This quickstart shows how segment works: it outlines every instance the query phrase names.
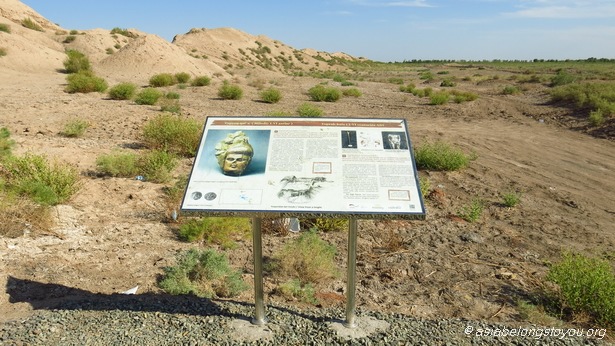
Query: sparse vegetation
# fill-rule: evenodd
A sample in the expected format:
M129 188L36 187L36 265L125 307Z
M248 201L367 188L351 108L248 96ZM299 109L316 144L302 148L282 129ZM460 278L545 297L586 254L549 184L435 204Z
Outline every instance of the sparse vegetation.
M237 100L241 99L243 95L243 91L240 86L232 84L226 81L225 81L222 86L218 89L218 97L219 97L226 100Z
M320 108L316 106L312 105L308 103L302 103L297 109L297 114L302 117L321 117L324 113L324 111Z
M97 170L103 174L114 177L134 177L139 173L139 169L137 166L137 155L131 152L123 152L118 151L107 154L104 154L97 157L96 162Z
M68 85L65 89L66 92L71 93L82 93L99 92L103 92L107 89L108 85L106 81L102 78L96 76L89 72L81 72L77 73L74 73L67 76Z
M472 101L476 100L478 97L478 95L474 93L465 91L453 90L449 93L454 96L453 97L453 101L456 103L460 103Z
M432 105L442 105L448 103L449 99L450 99L450 95L448 92L444 91L440 91L434 93L430 95L430 99L429 104Z
M437 141L432 143L427 143L415 148L415 157L416 163L419 169L423 169L443 171L454 171L465 167L469 164L471 157L462 152L460 149L456 148L449 144L442 141Z
M177 84L177 79L176 81L175 76L169 73L160 73L162 74L157 74L153 76L149 79L149 85L152 87L162 87L169 86Z
M86 130L89 126L89 122L79 119L75 119L70 121L65 125L64 130L60 133L62 136L75 138L83 136Z
M251 226L250 219L246 218L224 217L203 217L205 218L193 219L181 225L178 233L181 240L192 242L199 242L207 246L215 244L227 248L234 248L237 240L250 238L251 232Z
M149 87L140 91L137 95L134 102L140 105L153 105L163 96L162 92L154 88Z
M563 309L568 309L574 314L589 314L595 321L603 326L611 328L615 327L615 283L615 272L608 261L589 257L579 254L566 253L561 261L552 265L546 279L560 286L557 295Z
M111 88L108 93L109 98L116 100L128 100L132 99L135 95L137 88L137 86L133 83L128 82L124 82L116 85Z
M343 218L303 218L299 219L302 228L307 229L312 229L319 232L329 232L344 231L348 229L348 220Z
M65 72L70 74L74 73L85 72L91 72L91 65L89 60L87 56L81 52L73 49L66 50L67 58L63 63L65 68Z
M177 159L175 155L166 151L160 150L152 150L138 157L137 162L137 166L139 169L139 173L148 181L155 183L165 183L171 180L172 176L171 173L177 164Z
M601 110L603 117L611 116L615 114L615 82L597 82L595 83L585 83L581 84L575 83L562 86L555 88L551 91L551 100L557 102L565 102L569 105L577 109L584 109L589 108L589 111Z
M176 99L170 99L165 97L161 102L160 100L160 110L163 112L167 112L177 114L181 114L181 106L178 100Z
M570 84L574 82L575 82L576 78L575 77L564 70L559 70L557 73L551 80L550 86L554 87L559 86Z
M281 295L286 298L290 300L298 300L298 301L310 304L317 304L318 302L315 296L315 290L314 286L310 283L302 284L301 280L297 279L291 279L278 286L276 291Z
M175 76L174 76L177 83L187 83L190 79L191 78L190 74L189 74L185 72L178 72L180 73L176 73Z
M308 94L311 100L319 102L334 102L340 99L341 93L339 89L332 87L326 87L320 84L313 87L308 90Z
M211 78L206 76L201 76L194 78L191 83L191 85L197 87L204 86L208 86L211 82Z
M194 120L166 113L155 117L146 124L143 129L143 139L147 146L154 149L160 149L183 156L191 156L195 154L200 138L202 126Z
M25 18L21 21L22 26L29 29L37 31L44 32L44 30L41 25L40 25L29 17Z
M510 85L509 86L505 86L502 91L502 94L506 95L510 95L519 94L521 91L519 87L518 86L514 86Z
M463 220L470 222L475 222L479 220L482 215L484 208L484 202L480 199L477 198L472 200L470 204L462 207L458 214Z
M0 32L11 33L11 30L9 25L8 24L0 23Z
M14 146L15 142L15 141L10 138L10 132L7 128L3 127L4 128L0 128L0 162L1 162L3 158L11 156L12 152L12 147Z
M282 97L281 90L271 87L270 88L263 90L260 94L261 99L265 102L268 103L276 103L280 101Z
M237 295L248 288L242 278L240 272L232 269L229 264L227 257L223 254L211 249L200 251L196 249L191 249L178 255L176 266L164 268L164 275L158 284L161 289L170 294L176 295L187 294L193 294L200 297L212 298L219 297L232 297Z
M137 36L128 30L117 27L115 27L109 32L113 35L119 34L130 38L134 38L137 37Z
M77 37L74 35L68 35L62 42L66 44L73 42Z
M348 89L343 89L342 92L343 95L349 97L358 97L362 96L362 94L360 90L356 88L346 88Z
M7 54L7 49L3 47L0 47L0 57L6 56L8 53Z
M598 109L598 110L591 111L588 118L590 125L595 127L600 126L605 123L605 119L602 110Z
M504 193L501 197L502 197L503 205L510 208L514 207L520 203L521 199L521 195L518 193L514 191Z

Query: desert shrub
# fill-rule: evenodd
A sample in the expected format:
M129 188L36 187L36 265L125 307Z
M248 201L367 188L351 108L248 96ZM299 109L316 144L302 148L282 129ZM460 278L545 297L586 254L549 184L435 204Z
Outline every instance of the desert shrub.
M99 92L103 92L107 89L108 85L106 81L102 78L94 75L88 72L81 72L77 73L74 73L67 76L68 85L65 89L66 92L71 93L82 93Z
M520 194L514 191L510 191L502 194L502 201L504 206L509 207L509 208L514 207L520 203L521 199L521 198Z
M69 35L61 42L66 43L70 43L74 41L77 37L74 35Z
M308 90L308 94L311 100L319 102L334 102L340 99L341 93L337 88L329 87L324 86L319 84L313 87Z
M435 78L432 72L430 71L421 71L419 75L419 79L423 80L427 82L433 81L434 77Z
M174 77L178 84L179 83L187 83L190 79L191 78L190 74L189 74L185 72L178 72L180 73L176 73Z
M297 279L291 279L279 285L279 286L276 290L279 294L288 299L293 300L298 300L305 303L312 304L317 304L318 302L315 296L315 290L314 286L310 283L301 284L301 280Z
M347 88L349 89L344 89L343 88L342 93L344 96L353 97L360 97L362 94L360 90L356 88Z
M457 84L451 79L445 79L441 82L440 86L443 87L453 87Z
M320 108L316 106L312 105L308 103L303 103L296 110L298 115L302 117L321 117L324 113L324 111Z
M237 295L248 288L241 276L240 272L232 269L225 254L219 253L212 249L201 251L195 249L191 249L187 251L179 254L177 258L177 265L172 267L165 267L163 277L158 283L159 287L166 292L173 295L188 294L193 294L200 297L212 298L219 297L232 297Z
M439 91L441 92L437 92L430 95L430 99L429 104L432 105L440 105L448 103L450 96L449 92L443 91Z
M8 54L6 48L2 47L0 47L0 57L6 56Z
M456 103L460 103L472 101L476 100L478 97L478 95L474 93L471 92L454 90L450 92L453 96L453 101Z
M415 96L421 98L426 96L425 91L425 89L416 88L411 91L411 93Z
M615 275L613 269L608 261L584 256L585 255L566 253L561 261L552 265L547 275L547 279L559 286L558 297L564 308L568 308L574 313L586 313L593 317L597 322L611 328L615 326L615 280Z
M469 222L475 222L479 220L481 216L484 209L484 202L479 199L473 199L471 203L462 207L458 214L461 218Z
M231 84L226 81L225 81L222 86L218 89L218 96L223 99L228 100L238 100L242 98L243 94L243 90L237 85Z
M405 81L401 78L396 77L392 77L388 79L388 82L392 84L397 84L402 85L404 82Z
M97 170L103 174L115 177L134 177L139 174L139 169L137 166L137 155L129 152L112 152L114 153L104 154L97 157L96 162Z
M602 110L598 109L590 112L588 119L591 126L601 126L605 121L604 116Z
M81 52L73 49L66 50L67 57L63 63L66 73L78 73L84 71L91 71L91 65L89 60L87 56Z
M325 282L338 276L338 272L334 260L336 250L334 246L321 239L318 235L315 230L302 232L300 236L284 246L281 251L274 256L278 264L273 270L283 276L300 279L302 284L311 283L316 284Z
M201 86L208 86L211 82L211 78L206 76L201 76L194 78L191 83L192 86L200 87Z
M550 86L555 87L573 83L575 81L575 77L567 72L563 70L559 70L555 76L551 78L551 81Z
M164 96L165 98L170 99L176 100L180 99L180 94L176 92L167 92Z
M202 126L194 120L170 114L162 114L155 117L146 124L143 129L143 138L147 146L154 149L160 149L183 156L191 156L195 154L200 140Z
M63 131L59 134L66 137L81 137L89 126L89 123L86 121L78 119L75 119L70 121L65 125Z
M78 30L73 29L71 30L70 30L69 34L72 35L77 35L79 34Z
M599 82L595 83L589 83L579 84L575 83L557 87L551 90L551 101L563 101L571 104L577 108L589 108L590 110L598 110L602 111L604 116L609 116L615 114L615 82Z
M454 171L465 167L469 164L471 157L467 155L460 150L442 141L437 141L432 143L426 143L415 148L415 157L416 163L419 169L423 169L443 171Z
M114 27L110 32L112 35L117 34L125 36L130 38L134 38L138 36L125 29L123 29L118 27Z
M106 53L110 55L114 53L114 52L113 48L110 48L110 47L106 49Z
M149 79L149 85L152 87L161 87L170 86L176 84L177 82L175 78L172 74L168 73L160 73L162 74L157 74L153 76Z
M427 177L423 176L419 176L419 185L421 194L424 199L429 193L431 189L431 182Z
M13 195L1 190L0 191L0 210L3 210L0 214L0 237L16 238L24 235L24 230L33 233L39 232L44 233L48 233L52 225L52 220L51 209L47 206L40 205L27 198Z
M0 32L11 33L11 30L9 25L8 24L0 23Z
M416 85L414 83L410 83L406 85L400 85L399 89L402 93L403 92L414 93L412 92L416 89Z
M165 183L171 180L172 176L171 172L177 166L177 159L174 154L160 150L152 150L142 155L137 158L137 167L141 176L143 176L145 180L155 183Z
M4 128L0 128L0 162L1 162L3 158L11 156L11 150L15 143L10 137L10 132L7 128L3 127Z
M510 95L517 94L521 92L520 88L517 86L512 86L508 85L510 86L505 86L502 91L502 94L506 95Z
M17 157L13 156L6 158L3 162L4 168L0 173L8 189L17 193L17 194L27 196L37 203L44 205L55 205L67 201L75 193L79 190L79 176L78 172L74 167L67 165L63 165L57 162L50 163L45 156L32 154L28 153L22 157Z
M110 99L117 100L128 100L133 98L136 92L137 87L134 83L124 82L114 86L108 91L108 95Z
M262 91L260 94L261 99L265 102L268 103L276 103L280 101L282 97L281 91L278 89L272 87Z
M205 245L217 244L225 248L235 248L236 240L248 238L251 234L251 226L250 219L246 218L226 217L205 217L198 219L192 219L186 223L180 226L178 233L180 239L189 242L201 242Z
M149 87L140 91L137 95L134 102L140 105L153 105L163 96L162 92L154 88Z
M178 100L174 99L172 99L164 98L160 103L160 110L164 112L167 112L177 114L181 114L181 106Z
M301 227L305 229L313 229L317 231L324 232L344 231L348 229L348 220L343 218L301 218L300 221Z
M42 27L37 23L33 20L31 18L27 17L28 18L24 18L21 22L22 26L29 29L42 32L44 31Z

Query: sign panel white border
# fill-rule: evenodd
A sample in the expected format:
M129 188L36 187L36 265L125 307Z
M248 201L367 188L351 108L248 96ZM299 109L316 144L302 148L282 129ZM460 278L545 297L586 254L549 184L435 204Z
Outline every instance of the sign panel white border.
M320 216L373 218L424 219L425 211L409 134L405 119L369 118L230 117L210 116L206 120L203 132L181 206L182 211L203 212L215 215L227 215L249 217L297 217L313 214ZM223 141L230 143L232 138L241 138L241 143L248 143L253 154L246 169L240 174L224 173Z

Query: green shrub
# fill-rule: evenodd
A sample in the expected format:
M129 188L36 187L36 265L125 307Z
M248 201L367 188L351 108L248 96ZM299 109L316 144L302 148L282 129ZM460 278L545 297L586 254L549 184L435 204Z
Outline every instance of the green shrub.
M152 87L161 87L170 86L176 84L177 82L175 78L172 74L168 73L160 73L162 74L157 74L153 76L149 79L149 85Z
M158 283L159 287L166 292L173 295L188 294L193 294L200 297L212 298L219 297L232 297L237 295L248 288L241 276L240 272L232 269L229 264L226 256L211 249L200 251L196 249L191 249L178 255L177 260L177 265L173 267L165 267L163 277Z
M176 73L174 77L178 84L179 83L187 83L190 79L191 78L190 74L189 74L185 72L178 72L180 73Z
M453 101L456 103L460 103L472 101L476 100L478 97L478 95L474 93L470 92L464 92L456 90L454 90L450 92L453 96Z
M314 229L320 232L328 232L343 231L348 229L348 220L343 218L301 218L300 221L301 227L307 229Z
M10 132L7 128L3 127L4 128L0 128L0 162L6 157L8 157L12 155L11 150L15 143L10 137Z
M114 52L113 48L110 48L110 47L106 49L106 53L110 55L114 53Z
M442 87L453 87L457 84L451 79L446 79L442 81L440 85Z
M260 94L261 99L265 102L268 103L276 103L280 101L282 97L281 91L278 89L272 87L262 91Z
M356 88L350 88L346 89L342 89L344 90L342 92L344 96L351 97L360 97L362 94L360 90Z
M77 35L79 34L78 30L73 29L71 30L70 30L69 34L72 35Z
M0 47L0 57L6 56L8 54L6 48L2 47Z
M471 204L463 207L458 213L461 218L469 222L475 222L479 220L481 216L484 209L484 202L479 199L474 199Z
M425 198L429 193L431 189L431 182L427 177L423 176L419 176L419 181L420 191L423 198Z
M324 86L319 84L313 87L308 90L308 94L313 101L322 102L334 102L340 99L341 93L337 88L329 87Z
M134 177L139 174L139 169L137 166L137 155L129 152L115 152L108 154L104 154L96 158L96 162L97 170L103 174L115 177Z
M551 266L547 275L547 280L553 282L559 286L559 298L564 308L569 308L575 313L586 313L593 317L597 322L611 328L615 327L615 275L613 269L608 261L584 256L579 254L566 253L561 261Z
M179 238L184 241L193 242L201 242L205 245L215 244L220 245L224 248L235 248L236 240L249 238L251 234L251 226L250 219L246 218L226 217L204 217L206 218L193 219L180 226L179 233Z
M310 283L302 284L299 279L290 279L279 286L277 290L280 294L288 299L295 299L305 303L317 305L318 301L315 297L315 291L314 286Z
M192 86L198 87L202 86L206 86L210 85L211 81L211 78L206 76L200 76L195 78L194 78L191 83Z
M87 72L91 71L91 65L89 60L86 55L79 51L72 49L66 50L67 58L63 63L66 73L77 73L87 71Z
M74 41L77 37L74 35L68 35L63 41L63 43L70 43Z
M115 85L111 88L108 93L109 98L116 100L128 100L133 98L136 92L137 86L133 83L126 82Z
M415 96L421 98L426 96L425 89L416 88L411 91L411 93Z
M431 143L426 143L420 146L415 149L415 157L416 163L419 169L423 169L445 171L454 171L466 167L470 161L470 157L462 152L462 151L442 141L438 141Z
M432 105L440 105L448 103L450 96L449 92L443 91L439 91L441 92L437 92L430 95L430 100L429 104Z
M510 95L517 94L521 92L520 88L516 86L505 86L502 91L502 94L506 95Z
M164 98L176 100L180 99L180 94L176 92L167 92L164 96L166 97Z
M108 85L106 81L102 78L94 75L88 72L81 72L77 73L74 73L67 76L68 85L65 89L66 92L71 93L82 93L99 92L103 92L107 89Z
M160 103L160 110L163 112L167 112L177 114L181 114L181 106L178 100L165 98Z
M154 88L149 87L140 91L137 95L134 102L140 105L153 105L163 96L162 92Z
M237 85L231 84L226 81L225 81L218 91L218 96L223 99L228 100L238 100L242 98L243 94L243 90Z
M114 27L110 32L112 35L115 34L119 34L130 38L134 38L138 36L125 29L123 29L118 27Z
M171 173L177 164L177 159L174 154L160 150L153 150L138 157L137 161L137 165L140 174L148 181L155 183L165 183L171 180L172 176Z
M312 105L308 103L302 103L297 109L297 114L302 117L321 117L324 113L324 111L320 108L316 106Z
M595 127L604 124L605 120L602 110L598 109L598 110L591 111L588 118L590 125Z
M155 117L146 124L143 129L143 138L147 146L154 149L160 149L183 156L191 156L195 154L199 143L202 127L199 123L194 120L170 114L162 114Z
M392 84L397 84L402 85L404 82L405 81L401 78L396 77L392 77L388 79L388 82Z
M598 110L602 111L604 116L615 115L615 82L597 82L595 83L589 83L579 84L575 83L557 87L551 91L551 97L552 101L564 101L571 104L578 109L587 108L591 110Z
M424 71L419 74L419 79L423 80L427 82L433 81L434 77L433 73L430 71Z
M11 190L21 195L25 195L40 204L47 205L55 205L66 201L76 193L79 189L79 176L78 172L74 167L66 165L62 165L57 162L51 164L45 156L32 154L28 153L22 157L16 157L12 156L7 158L3 161L4 167L0 174L4 175L3 179L7 187Z
M557 72L557 73L551 80L550 86L554 87L573 83L575 81L575 77L567 72L563 70L561 70Z
M502 194L503 205L510 208L510 207L514 207L520 203L521 199L521 197L519 193L512 191Z
M28 17L29 18L24 18L21 22L22 26L32 30L43 32L44 31L42 27L37 23L35 21Z
M278 264L275 271L284 276L299 279L302 284L310 283L317 284L328 281L337 277L338 273L334 260L336 252L335 247L320 238L315 230L302 232L300 236L284 246L282 250L274 256Z
M89 123L86 121L78 119L77 119L69 121L65 126L64 129L60 134L66 137L81 137L89 126Z
M11 33L11 30L9 25L8 24L0 23L0 32Z

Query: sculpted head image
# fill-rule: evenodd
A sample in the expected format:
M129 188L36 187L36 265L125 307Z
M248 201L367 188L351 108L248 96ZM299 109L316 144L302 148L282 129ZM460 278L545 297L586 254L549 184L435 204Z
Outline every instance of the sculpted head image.
M254 154L253 148L249 142L249 138L241 131L237 131L226 136L227 137L218 143L215 148L215 156L223 174L233 176L239 176L243 174L249 165Z

